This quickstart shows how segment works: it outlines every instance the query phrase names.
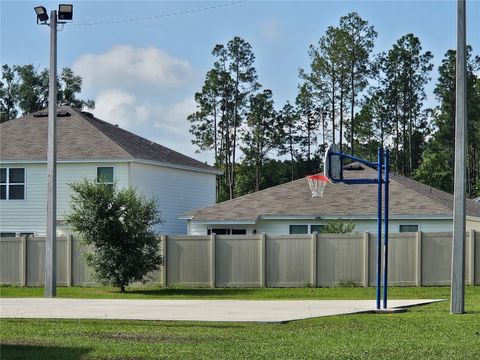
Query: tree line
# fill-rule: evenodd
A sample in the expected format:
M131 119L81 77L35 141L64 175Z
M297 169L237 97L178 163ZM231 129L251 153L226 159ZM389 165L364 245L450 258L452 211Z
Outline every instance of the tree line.
M434 89L436 106L425 107L426 94L425 86L431 80L433 54L423 49L420 39L412 33L402 35L386 52L374 53L375 41L378 35L374 27L353 11L339 19L337 26L329 26L319 40L307 49L310 60L307 67L298 71L299 83L296 98L283 104L274 104L272 90L261 85L255 66L255 55L251 45L241 37L235 37L226 44L217 44L212 51L213 65L206 75L202 88L195 95L197 110L188 116L192 141L200 151L213 151L214 165L225 173L217 179L217 200L222 201L290 181L321 170L320 166L327 144L331 142L338 143L342 151L373 160L379 146L388 147L391 152L392 171L418 180L449 192L453 190L455 114L455 50L448 50L442 59ZM0 121L4 122L22 115L46 108L48 101L48 70L36 68L32 64L11 66L4 64L0 81ZM467 86L468 100L467 196L474 197L480 196L480 56L474 54L474 50L468 46ZM58 103L76 108L94 108L94 101L80 99L82 79L69 68L63 68L58 77Z
M14 119L20 115L28 114L34 112L44 109L48 106L48 97L49 73L48 69L38 69L31 64L25 65L18 65L10 66L5 63L2 67L2 75L0 81L0 122L3 122ZM94 100L83 100L78 98L82 88L82 78L74 73L70 68L64 67L60 73L57 80L58 86L57 100L59 105L67 105L79 109L88 108L93 109L95 105Z
M455 50L447 51L438 70L439 74L434 91L437 106L427 108L425 87L430 80L433 67L431 52L423 49L420 39L412 33L402 35L386 52L374 53L375 41L378 35L373 26L353 11L340 19L337 26L329 26L317 43L310 45L308 52L310 60L308 68L299 69L298 93L295 99L279 106L274 103L272 90L261 86L255 67L255 57L251 44L239 37L235 37L226 44L217 44L213 50L213 67L208 71L202 89L195 94L197 110L187 118L191 126L192 141L200 151L213 151L215 165L225 173L217 179L217 200L222 201L299 178L320 170L320 164L328 143L338 143L341 150L363 158L375 159L378 146L388 147L392 155L392 171L418 180L449 192L453 191L455 107ZM467 196L480 196L480 88L480 56L474 56L473 49L468 47L468 124Z

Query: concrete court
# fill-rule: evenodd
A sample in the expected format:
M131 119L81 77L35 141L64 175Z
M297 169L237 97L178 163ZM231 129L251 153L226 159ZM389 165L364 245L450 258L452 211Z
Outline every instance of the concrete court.
M245 322L280 322L326 316L368 312L375 309L375 300L222 300L134 300L112 299L71 299L55 298L51 299L39 298L0 298L0 318L47 318L70 319L111 319L134 320L159 320ZM423 300L389 300L389 308L408 307L442 301L437 299Z

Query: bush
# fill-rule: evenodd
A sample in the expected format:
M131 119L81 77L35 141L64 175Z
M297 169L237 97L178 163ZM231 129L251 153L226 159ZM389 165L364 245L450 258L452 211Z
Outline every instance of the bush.
M321 228L321 233L352 233L355 227L355 224L350 221L345 221L341 219L334 219L336 220L331 220L326 223L326 225Z
M74 231L80 234L82 241L91 251L86 254L87 263L93 269L95 278L103 284L109 284L119 288L123 292L130 283L139 281L146 282L147 274L158 269L163 257L159 253L159 240L151 227L161 222L155 199L148 200L137 194L132 188L117 190L115 186L92 180L86 179L70 185L72 190L71 211L66 218L66 222L71 225Z

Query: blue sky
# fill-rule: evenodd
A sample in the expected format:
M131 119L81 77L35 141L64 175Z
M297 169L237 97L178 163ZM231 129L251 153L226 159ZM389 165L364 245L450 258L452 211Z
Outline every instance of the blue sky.
M375 52L386 51L402 35L412 32L420 38L424 49L432 51L436 68L448 49L455 48L456 34L456 3L452 1L267 1L223 2L201 1L170 2L152 1L75 1L74 6L74 22L59 32L58 65L71 67L83 77L85 83L83 96L97 100L96 115L167 146L205 161L211 161L211 154L195 154L195 148L191 145L186 116L194 110L193 93L201 88L205 73L212 65L213 59L210 53L216 43L225 43L237 34L250 42L256 55L256 66L261 84L273 91L277 108L281 108L286 100L294 100L297 91L299 67L308 67L309 59L307 53L309 45L318 41L328 26L337 25L340 17L354 10L373 25L379 34L375 44ZM32 63L40 67L48 66L48 27L36 25L33 6L42 5L49 9L57 8L58 2L1 1L1 63L22 64ZM478 55L480 46L480 0L468 1L467 39ZM434 80L428 87L428 104L434 104L432 92ZM131 21L140 18L174 14L152 20ZM121 23L111 23L113 20L129 20ZM437 78L436 70L432 74L433 80Z

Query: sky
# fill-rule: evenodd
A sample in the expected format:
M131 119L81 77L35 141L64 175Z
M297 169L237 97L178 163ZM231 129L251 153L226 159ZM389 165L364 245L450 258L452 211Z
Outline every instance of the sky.
M419 37L424 50L433 52L435 69L432 73L432 80L427 87L427 105L435 105L433 89L437 75L437 69L446 51L456 47L456 1L257 1L242 1L74 1L74 20L58 33L58 68L71 67L84 81L81 98L95 99L96 107L92 112L98 117L187 155L212 163L212 153L196 153L196 147L192 145L187 116L195 110L194 93L200 90L206 73L213 65L212 49L217 43L225 44L235 36L240 36L251 44L256 57L255 65L260 84L273 91L276 108L280 109L286 101L294 102L299 82L298 69L309 67L308 47L319 40L328 26L337 26L340 17L354 10L378 31L374 52L388 51L403 34L412 33ZM37 25L33 6L43 5L50 11L58 8L58 2L0 1L0 58L2 64L33 64L41 69L49 66L49 27ZM467 42L473 46L475 55L480 53L480 0L468 0L467 5Z

